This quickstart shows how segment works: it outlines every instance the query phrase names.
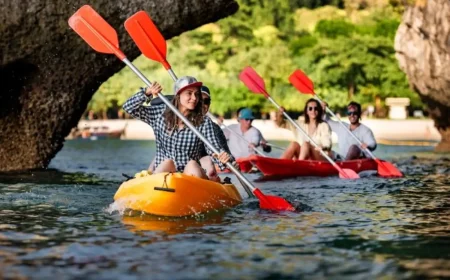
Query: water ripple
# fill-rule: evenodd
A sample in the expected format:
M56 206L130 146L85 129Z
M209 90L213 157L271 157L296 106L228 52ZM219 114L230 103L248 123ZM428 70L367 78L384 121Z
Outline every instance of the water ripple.
M0 174L0 278L69 279L334 279L417 279L450 277L450 171L448 158L432 154L410 155L406 146L394 161L406 174L406 178L384 179L367 173L358 180L341 180L336 177L324 178L297 178L274 182L255 182L263 192L284 197L296 207L297 212L275 213L259 209L259 202L255 199L246 199L244 203L228 211L177 219L160 218L124 209L112 197L123 179L121 173L131 174L146 167L154 149L154 142L110 141L103 142L69 142L51 164L64 171L54 169L16 173ZM392 155L390 147L381 148L380 154L385 149ZM81 159L74 162L75 154Z

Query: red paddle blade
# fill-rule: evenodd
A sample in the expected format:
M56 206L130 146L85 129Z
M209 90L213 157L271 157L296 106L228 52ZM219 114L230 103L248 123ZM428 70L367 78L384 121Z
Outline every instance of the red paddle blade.
M277 211L295 211L295 207L292 206L289 202L284 199L280 197L274 196L270 196L264 195L257 187L253 192L256 197L260 200L260 208L263 209Z
M90 5L84 5L75 13L70 17L68 22L70 27L81 37L95 50L102 53L115 54L119 59L123 60L125 56L119 49L119 44L117 34L113 27L106 22Z
M379 159L376 159L378 169L377 167L377 169L379 176L384 177L403 177L403 175L394 165L389 162L380 161Z
M239 79L246 85L249 90L255 93L262 94L266 97L268 97L269 96L265 88L265 83L261 76L257 75L259 74L251 67L249 66L245 68L244 68L240 74Z
M357 179L361 177L353 170L349 169L341 169L341 171L339 173L339 177L343 179Z
M290 75L289 79L290 83L299 91L302 93L315 95L314 90L314 85L313 83L308 77L305 73L300 70L296 70Z
M140 50L147 58L160 62L167 70L171 68L169 64L166 59L167 47L166 42L163 36L156 26L147 13L143 11L139 11L132 16L127 19L124 24L127 31Z

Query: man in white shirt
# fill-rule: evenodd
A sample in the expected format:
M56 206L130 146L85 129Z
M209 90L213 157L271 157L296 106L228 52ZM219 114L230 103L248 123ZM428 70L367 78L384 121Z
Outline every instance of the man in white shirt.
M254 119L252 112L249 108L242 108L238 113L238 124L232 124L227 127L234 132L232 132L227 129L223 129L224 134L228 141L228 146L232 154L235 158L246 157L250 155L255 153L254 148L255 148L261 145L266 152L270 152L270 147L266 145L266 142L261 133L258 129L252 126L252 122ZM236 134L242 136L245 140L238 136Z
M377 144L374 135L370 128L360 123L361 115L361 105L356 102L350 102L347 107L347 113L350 123L350 124L343 122L344 125L363 143L360 147L357 142L343 126L337 121L331 120L327 114L325 120L330 126L333 132L337 134L338 138L339 152L337 157L346 160L358 159L370 156L361 150L367 148L371 151L376 150ZM325 108L326 104L324 104Z

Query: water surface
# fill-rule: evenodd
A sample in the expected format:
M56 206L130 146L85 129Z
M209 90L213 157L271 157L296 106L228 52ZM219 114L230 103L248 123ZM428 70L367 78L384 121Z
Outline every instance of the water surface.
M51 163L49 170L0 174L0 278L69 279L335 279L414 279L450 277L450 160L448 156L431 154L432 147L380 146L376 153L381 157L392 160L408 176L398 179L382 179L367 173L358 180L342 180L337 177L321 178L299 178L273 182L260 182L256 184L266 193L282 196L297 206L300 211L293 213L272 213L258 209L258 200L248 199L241 205L226 212L192 219L162 220L129 211L116 211L112 198L123 178L122 173L131 175L147 167L154 153L154 141L77 141L67 141L64 148ZM257 179L259 175L251 174L250 179Z

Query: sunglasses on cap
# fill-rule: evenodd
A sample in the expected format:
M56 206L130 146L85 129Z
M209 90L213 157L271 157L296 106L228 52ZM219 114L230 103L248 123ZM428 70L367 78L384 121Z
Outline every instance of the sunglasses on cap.
M203 104L206 105L210 105L211 101L211 99L209 98L204 98L203 100Z
M318 112L318 107L314 107L310 106L309 108L308 106L308 111L313 111L313 110L317 112Z
M347 111L347 115L350 116L354 115L357 116L360 114L356 111Z

